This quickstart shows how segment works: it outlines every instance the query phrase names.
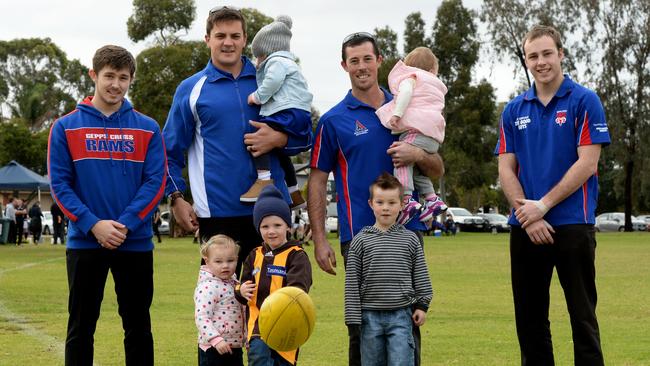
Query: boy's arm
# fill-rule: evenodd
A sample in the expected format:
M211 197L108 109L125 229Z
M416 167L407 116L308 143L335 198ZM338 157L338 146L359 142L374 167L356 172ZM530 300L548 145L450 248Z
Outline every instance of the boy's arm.
M73 189L75 173L72 159L68 147L68 143L63 125L57 119L51 128L48 144L48 173L50 180L51 191L54 199L64 214L81 229L84 233L88 234L91 230L100 220L95 214L93 214Z
M345 320L346 325L361 325L362 321L361 296L360 289L361 285L362 267L362 261L360 257L362 245L361 241L359 237L355 237L350 245L346 270L345 275L344 308Z
M287 70L280 60L276 58L271 58L266 63L264 70L265 73L264 78L259 85L257 90L253 94L256 99L262 104L267 103L270 99L281 87L287 75Z
M433 296L433 291L424 255L423 249L414 233L411 241L411 245L415 252L413 258L412 266L413 274L413 282L416 299L415 308L421 310L426 313Z
M287 269L286 286L294 286L299 288L308 293L312 283L312 274L311 265L308 256L303 249L302 250L292 252L289 258L289 264Z
M137 191L135 196L129 204L120 215L117 221L125 225L130 231L134 231L150 217L160 201L165 191L165 183L167 172L167 165L164 144L160 130L156 127L147 147L147 153L145 157L143 172L143 182Z

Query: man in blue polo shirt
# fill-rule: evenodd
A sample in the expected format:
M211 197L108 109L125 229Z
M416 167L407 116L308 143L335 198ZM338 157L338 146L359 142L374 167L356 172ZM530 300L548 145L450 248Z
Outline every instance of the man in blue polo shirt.
M352 237L365 226L373 225L376 220L368 203L370 185L382 172L392 172L394 164L399 166L414 163L429 176L436 177L442 175L443 167L442 161L438 155L426 153L420 149L406 143L396 141L396 136L382 126L374 111L392 99L391 94L380 88L377 81L377 72L382 60L375 40L371 34L365 32L348 35L342 45L342 67L349 75L352 88L343 100L322 116L317 127L310 166L311 170L308 183L308 209L315 247L315 258L321 269L335 275L336 256L326 237L325 224L327 183L329 172L334 173L338 202L337 207L340 230L341 252L345 262ZM350 336L349 365L360 365L359 341L357 329L349 329ZM406 227L418 232L422 242L421 230L427 229L416 217ZM416 365L419 365L419 329L414 325L414 333L416 340Z
M550 326L548 318L550 281L555 266L564 292L571 321L576 365L603 366L598 324L596 316L595 253L596 246L594 225L598 191L597 166L602 145L611 143L601 102L594 92L574 82L562 72L561 62L564 56L559 33L551 27L535 26L526 34L523 44L526 65L534 77L535 83L528 91L512 100L505 108L501 118L499 139L495 151L498 156L500 182L508 200L514 209L509 222L512 227L510 240L511 272L517 332L520 344L522 365L554 365Z

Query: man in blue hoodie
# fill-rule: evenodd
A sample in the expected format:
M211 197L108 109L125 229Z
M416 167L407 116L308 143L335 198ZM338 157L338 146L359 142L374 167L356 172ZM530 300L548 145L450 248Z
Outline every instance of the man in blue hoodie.
M284 155L294 155L311 147L311 129L308 121L303 125L276 131L264 123L259 123L259 106L247 104L247 97L257 89L256 69L249 59L242 55L247 40L245 19L238 10L226 7L219 7L211 10L207 19L205 41L210 50L211 56L205 68L181 82L175 93L172 105L163 131L169 162L167 189L173 214L180 226L189 231L198 231L203 239L218 234L225 234L237 241L241 247L237 270L237 274L250 250L260 245L263 241L256 232L252 217L253 205L240 202L240 198L256 180L258 176L251 155L256 157L275 149L281 150ZM284 173L276 156L270 156L270 170L276 186L283 194L287 203L291 202L284 178ZM182 175L186 152L193 206L182 197L187 187Z
M112 272L119 309L125 334L124 344L126 365L153 365L153 341L149 311L153 294L153 249L151 216L164 193L166 169L164 146L159 126L154 120L136 111L124 97L133 79L136 64L133 57L125 48L109 45L101 48L95 53L89 74L95 84L95 94L79 104L75 110L56 121L51 128L48 147L48 168L53 198L70 221L69 225L66 256L69 290L69 315L65 354L65 365L92 365L94 332L99 315L108 271Z

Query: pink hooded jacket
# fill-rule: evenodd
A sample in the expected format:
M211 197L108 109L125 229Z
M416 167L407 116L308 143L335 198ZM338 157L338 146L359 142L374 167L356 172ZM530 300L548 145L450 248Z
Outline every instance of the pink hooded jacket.
M432 73L406 65L400 59L391 71L388 77L390 92L397 97L400 83L407 78L415 78L416 82L411 100L395 131L404 131L414 129L440 143L444 142L445 132L445 122L442 112L445 102L444 97L447 92L447 88L442 81ZM392 116L395 106L395 99L380 107L376 112L380 120L385 127L392 129L387 123Z
M243 307L235 298L234 289L238 282L234 276L228 280L223 280L212 274L207 266L203 265L200 269L197 286L194 294L195 306L195 321L199 332L198 337L199 347L204 351L215 346L223 340L233 348L242 348L244 344L244 335L246 334Z

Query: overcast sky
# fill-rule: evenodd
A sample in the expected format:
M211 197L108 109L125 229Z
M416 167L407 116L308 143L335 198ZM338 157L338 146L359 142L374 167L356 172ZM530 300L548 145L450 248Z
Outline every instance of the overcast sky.
M301 65L314 97L314 105L323 113L340 101L350 87L348 76L340 66L340 43L347 34L359 31L371 31L376 27L390 26L399 36L398 50L402 51L401 39L404 31L404 20L408 14L418 11L422 13L429 36L440 0L409 0L400 2L384 0L356 0L352 1L336 0L327 1L321 0L303 1L291 0L239 1L220 2L205 0L196 0L197 14L191 30L183 39L203 39L205 32L205 20L210 9L216 6L227 5L238 7L252 7L271 17L286 13L293 18L292 50L301 60ZM107 44L116 44L127 48L135 55L151 45L151 39L135 44L127 37L126 22L132 11L132 0L90 0L80 1L58 0L26 0L16 1L0 0L0 39L7 40L16 38L49 37L72 58L79 59L85 66L90 66L92 57L96 49ZM486 78L497 89L497 101L507 101L516 84L513 68L505 62L496 62L483 51L474 76L476 80ZM481 0L463 0L465 6L476 10L480 8ZM443 63L445 55L438 55ZM489 43L484 43L484 48L489 47Z

